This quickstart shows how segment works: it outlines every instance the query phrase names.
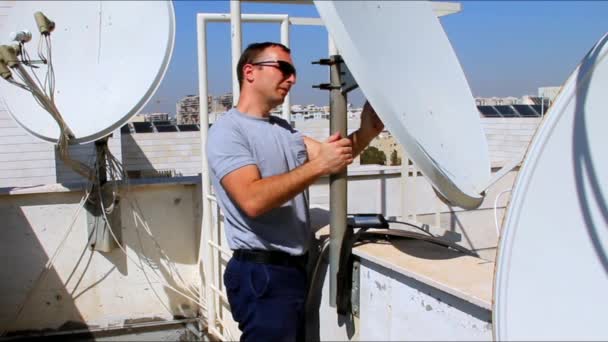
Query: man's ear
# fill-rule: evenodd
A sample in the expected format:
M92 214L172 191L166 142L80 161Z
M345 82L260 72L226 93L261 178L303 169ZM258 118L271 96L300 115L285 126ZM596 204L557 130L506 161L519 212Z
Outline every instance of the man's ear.
M251 64L247 64L243 66L243 79L246 81L250 83L251 82L254 80L253 69L254 71L254 66L251 65Z

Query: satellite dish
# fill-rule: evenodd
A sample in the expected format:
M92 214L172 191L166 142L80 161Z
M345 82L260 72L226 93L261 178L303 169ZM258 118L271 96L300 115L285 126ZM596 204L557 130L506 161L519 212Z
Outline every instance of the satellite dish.
M431 2L399 1L358 1L352 2L315 0L315 5L346 64L369 101L418 167L440 193L452 204L465 208L479 207L483 199L482 193L490 179L490 167L487 144L481 125L478 111L462 69L437 17L433 12ZM364 17L365 25L360 22Z
M608 305L608 162L605 149L608 144L608 136L605 131L608 125L606 88L608 90L608 35L605 35L591 50L567 81L532 143L516 182L512 199L506 215L497 257L494 292L493 328L495 340L608 340L605 309Z
M73 143L85 143L102 138L121 126L144 106L158 87L167 69L174 45L175 25L174 9L171 1L75 1L17 1L9 11L0 28L0 42L8 42L12 33L27 30L34 32L32 40L24 46L34 58L40 38L34 19L34 13L40 11L55 23L55 28L51 35L52 47L52 58L56 82L55 104L74 135ZM47 142L57 142L61 132L55 120L38 105L30 93L0 79L0 99L12 117L31 134Z

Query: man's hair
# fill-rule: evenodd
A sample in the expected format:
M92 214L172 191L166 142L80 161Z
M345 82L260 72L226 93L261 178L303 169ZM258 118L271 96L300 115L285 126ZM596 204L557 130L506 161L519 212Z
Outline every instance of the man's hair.
M242 88L244 76L243 73L243 67L247 64L254 62L262 52L266 49L270 47L280 47L284 52L291 53L290 49L282 44L273 42L264 42L260 43L254 43L249 45L243 52L241 56L237 65L237 70L236 70L240 88Z

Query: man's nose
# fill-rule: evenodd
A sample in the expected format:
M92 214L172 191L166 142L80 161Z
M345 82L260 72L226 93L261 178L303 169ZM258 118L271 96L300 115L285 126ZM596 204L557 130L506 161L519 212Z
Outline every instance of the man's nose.
M286 79L286 81L292 85L294 85L296 82L296 74L290 74Z

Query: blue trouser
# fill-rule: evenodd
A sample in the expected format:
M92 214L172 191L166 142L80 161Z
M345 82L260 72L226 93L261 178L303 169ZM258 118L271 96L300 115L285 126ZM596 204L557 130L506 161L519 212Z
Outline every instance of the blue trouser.
M224 275L224 282L233 317L242 332L241 341L303 341L305 333L305 304L307 289L306 273L304 269L294 267L255 263L248 261L243 261L232 258L228 263Z

